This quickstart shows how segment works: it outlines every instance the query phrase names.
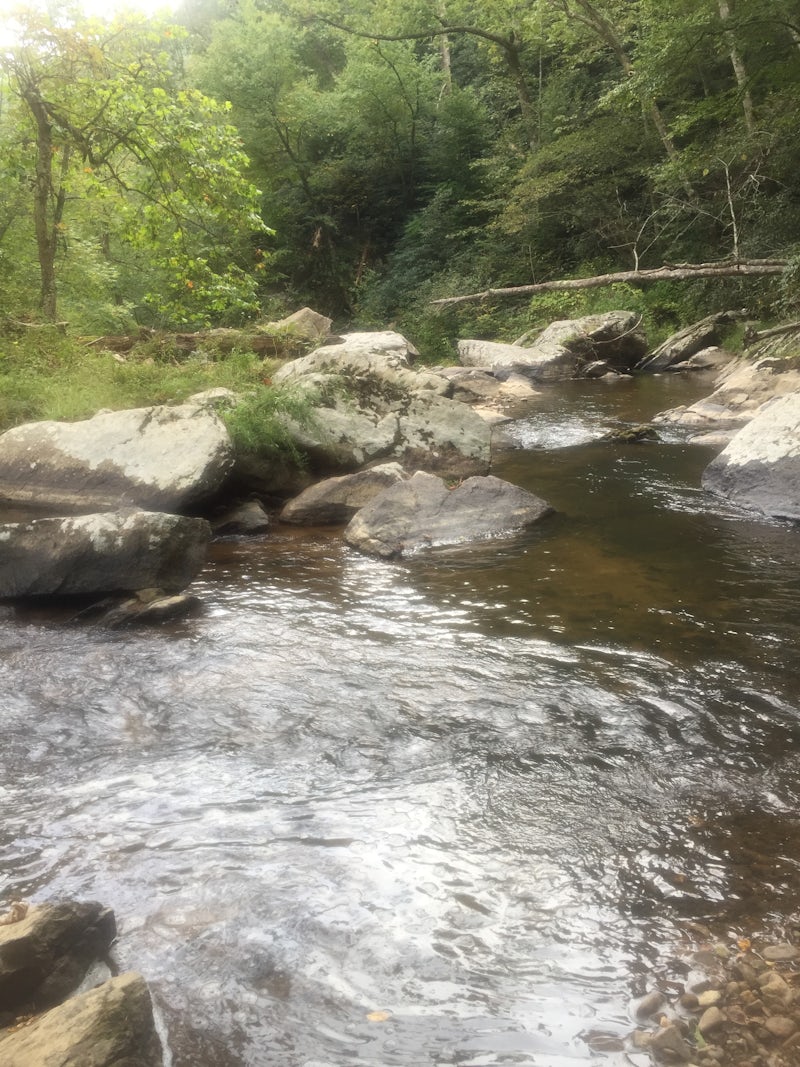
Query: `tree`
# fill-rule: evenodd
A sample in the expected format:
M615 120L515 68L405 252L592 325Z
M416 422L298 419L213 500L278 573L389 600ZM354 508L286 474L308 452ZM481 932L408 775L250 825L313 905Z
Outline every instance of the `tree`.
M18 42L1 57L9 88L19 105L2 118L11 126L29 175L32 220L40 273L42 314L51 321L57 317L57 280L59 253L67 239L70 216L82 215L84 224L94 226L97 242L109 256L114 243L144 257L155 285L144 299L159 313L167 312L186 322L198 322L231 308L253 308L256 282L245 266L250 236L267 230L258 213L258 190L246 179L247 160L224 106L181 83L179 59L180 30L130 17L107 22L71 17L54 19L29 13L18 27Z

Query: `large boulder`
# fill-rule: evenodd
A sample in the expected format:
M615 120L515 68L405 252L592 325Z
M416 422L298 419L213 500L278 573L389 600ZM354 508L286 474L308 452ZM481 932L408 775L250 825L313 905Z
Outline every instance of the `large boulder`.
M383 383L389 394L416 392L425 388L445 395L448 391L448 385L434 372L410 370L418 351L403 335L392 331L379 331L344 334L338 342L324 345L308 355L286 364L275 373L273 380L276 384L304 379L311 375L329 375L348 378L356 392L361 388L371 396L376 385ZM370 379L380 379L377 383Z
M133 505L155 511L181 512L216 494L233 463L233 447L224 424L211 410L196 404L176 406L160 406L99 414L90 419L74 423L46 422L23 424L0 435L0 500L43 508L87 512Z
M669 337L651 353L646 356L637 363L635 370L653 373L663 371L677 364L684 363L704 349L717 345L721 339L725 328L743 317L742 313L737 311L726 311L713 314L682 329Z
M307 307L303 307L292 314L280 320L271 322L256 328L266 333L278 331L283 331L312 342L318 342L327 338L331 332L332 323L331 319Z
M343 524L349 521L357 511L388 487L409 477L398 462L393 462L376 466L353 474L324 480L310 487L294 499L288 502L281 512L280 518L283 522L301 525L320 525Z
M800 391L766 403L749 423L733 437L729 444L704 472L702 482L704 488L725 496L737 503L753 508L772 516L800 519Z
M613 311L572 320L563 320L552 323L526 347L484 341L462 340L458 342L459 357L463 365L488 369L498 376L521 373L536 381L562 380L580 376L588 365L599 360L605 361L612 370L628 371L646 352L646 340L640 328L640 317L633 312Z
M286 365L274 376L277 383L291 383L308 397L312 408L301 426L287 419L286 424L298 447L309 455L313 469L319 473L335 473L351 470L382 459L397 459L407 468L423 467L458 477L487 472L489 466L491 431L482 418L463 405L449 399L453 384L434 372L413 369L411 363L416 351L402 335L389 332L345 335L341 344L324 346L307 356Z
M43 1010L57 1004L77 988L91 965L97 960L105 958L117 933L113 912L95 902L70 902L47 904L22 909L23 917L13 922L3 921L0 925L0 1013L21 1013ZM0 1064L8 1064L0 1052Z
M410 479L398 483L382 492L356 514L344 532L345 541L351 546L369 554L388 559L412 555L426 548L455 545L504 537L517 533L540 520L553 510L546 503L529 492L493 476L469 478L454 489L449 489L443 480L431 474L418 471Z
M171 592L184 588L194 577L204 562L211 531L206 520L143 511L125 510L116 512L36 520L0 525L0 598L15 598L24 596L94 594L158 587Z
M750 359L740 359L725 369L715 380L715 389L710 395L690 405L677 407L660 413L653 418L654 424L686 432L692 442L703 443L709 439L707 435L724 435L729 441L735 433L748 423L768 400L794 393L800 389L800 341L776 337L754 349Z
M21 1028L0 1033L0 1062L5 1067L163 1067L163 1054L155 1026L151 999L146 983L140 975L130 972L111 979L97 987L72 998Z

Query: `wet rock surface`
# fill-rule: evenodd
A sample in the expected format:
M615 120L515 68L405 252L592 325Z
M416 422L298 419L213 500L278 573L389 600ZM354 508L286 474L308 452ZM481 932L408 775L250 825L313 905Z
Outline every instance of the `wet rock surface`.
M164 1060L155 1027L149 991L142 975L128 973L111 979L97 987L74 997L36 1018L24 1021L0 1033L0 1062L5 1067L162 1067Z
M493 476L470 478L450 490L443 480L419 470L414 476L383 491L357 513L343 533L346 543L368 554L386 558L409 556L427 548L456 545L508 536L517 533L539 521L552 511L549 505L531 493Z
M58 1003L78 985L92 962L105 956L116 935L116 927L113 912L96 902L65 902L35 906L17 905L19 918L15 921L13 907L0 926L0 1010L17 1014L42 1010ZM0 1052L0 1063L6 1063Z
M130 510L59 518L36 519L26 523L9 523L0 526L0 598L90 595L159 587L174 593L189 584L204 563L211 529L204 519Z

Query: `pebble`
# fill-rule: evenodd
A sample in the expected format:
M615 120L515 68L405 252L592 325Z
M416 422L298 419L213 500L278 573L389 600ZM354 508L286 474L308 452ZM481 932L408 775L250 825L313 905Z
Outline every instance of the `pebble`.
M684 1062L690 1061L693 1052L674 1023L662 1028L651 1036L650 1049L656 1052L672 1054Z
M705 1037L706 1033L710 1033L725 1023L726 1019L721 1010L715 1006L711 1006L704 1012L699 1021L698 1026L701 1033Z
M719 1004L722 998L722 995L718 990L710 989L698 995L698 1005L703 1008L711 1007L711 1006Z
M776 1015L766 1019L764 1025L765 1029L772 1035L780 1039L785 1039L793 1036L797 1029L796 1023L791 1019L785 1016Z
M771 962L781 962L792 961L798 958L800 951L793 945L785 943L783 944L775 944L766 946L761 953L764 959Z
M635 1014L638 1018L645 1019L653 1015L662 1007L665 1002L665 998L661 992L657 990L653 990L647 994L640 1000L635 1009Z
M792 999L792 991L784 979L777 972L772 972L762 977L760 983L762 996L767 1000L784 1004L790 1003Z

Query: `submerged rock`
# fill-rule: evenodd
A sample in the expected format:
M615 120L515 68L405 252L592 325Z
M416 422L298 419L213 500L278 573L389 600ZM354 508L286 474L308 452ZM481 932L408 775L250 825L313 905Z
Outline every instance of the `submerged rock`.
M0 598L96 594L159 587L171 592L179 591L189 584L204 563L211 530L206 520L142 511L127 510L108 513L34 520L30 522L0 525Z
M611 442L629 444L636 444L658 440L658 434L654 427L646 423L609 430L599 440Z
M150 995L144 979L138 974L130 972L108 980L98 987L75 996L19 1029L0 1033L0 1062L5 1067L162 1067L164 1061L160 1042L156 1032Z
M704 488L725 496L737 503L777 517L800 519L800 392L764 404L756 416L737 434L704 472L701 482Z
M469 478L454 489L449 489L441 478L419 471L412 477L385 490L357 513L344 532L345 542L361 551L387 559L412 555L426 548L454 545L505 537L517 533L539 521L552 511L549 505L529 492L493 476Z
M112 628L140 625L150 625L182 618L195 614L200 610L202 603L198 597L187 594L166 594L160 589L142 589L135 596L125 599L109 598L93 605L78 614L78 619L92 618L97 625Z
M137 506L156 511L181 512L216 494L233 463L233 447L223 422L211 411L197 403L174 407L162 406L99 414L90 419L73 423L50 422L30 423L15 427L0 436L0 500L44 508L85 512L109 510L123 506Z

